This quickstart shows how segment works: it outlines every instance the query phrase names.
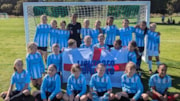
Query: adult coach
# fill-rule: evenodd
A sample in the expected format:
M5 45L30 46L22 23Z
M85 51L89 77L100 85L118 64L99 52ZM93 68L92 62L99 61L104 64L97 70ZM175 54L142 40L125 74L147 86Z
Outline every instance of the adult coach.
M80 47L81 41L80 35L81 25L79 22L76 22L78 17L77 14L72 14L71 19L71 23L68 24L67 29L68 30L70 31L70 35L69 39L73 39L77 41L77 47Z

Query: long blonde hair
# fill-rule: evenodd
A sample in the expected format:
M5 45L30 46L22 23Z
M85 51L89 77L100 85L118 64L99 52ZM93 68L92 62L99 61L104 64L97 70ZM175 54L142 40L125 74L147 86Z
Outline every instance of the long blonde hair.
M23 64L23 60L19 58L15 60L14 63L14 71L17 71L16 66L17 63L20 62Z
M36 48L37 48L37 44L34 42L30 42L29 44L28 42L27 51L29 53L31 53L33 47Z
M127 73L127 69L130 68L132 68L136 70L136 64L130 61L130 62L127 63L125 69L125 73Z

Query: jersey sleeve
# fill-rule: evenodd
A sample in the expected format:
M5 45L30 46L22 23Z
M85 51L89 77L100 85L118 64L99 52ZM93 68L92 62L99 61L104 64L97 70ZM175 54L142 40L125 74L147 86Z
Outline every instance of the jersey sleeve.
M119 35L121 42L122 40L122 36L121 27L119 30Z
M83 38L83 28L81 28L80 30L80 34L82 35Z
M137 91L133 98L137 101L141 96L141 95L143 92L143 86L139 77L137 76L136 75L137 83Z
M59 71L63 72L62 71L62 54L60 54L60 61L59 68L60 66Z
M111 81L108 75L107 77L107 81L108 79L107 86L107 90L113 89L112 88L112 86Z
M39 54L40 56L39 55L40 59L41 69L41 73L44 73L45 71L45 69L43 61L41 54Z
M170 76L168 76L168 82L167 86L168 88L172 87L172 80Z
M150 77L149 82L149 86L152 92L152 87L155 87L154 76L154 75Z
M68 79L67 86L67 93L68 95L72 95L71 87L72 85L71 79L72 77L71 75Z
M94 85L95 83L95 79L94 81L95 77L96 76L92 76L89 83L90 88L92 88L96 85Z
M39 32L39 24L36 28L36 30L34 38L34 42L37 42L37 36Z
M131 61L136 64L137 60L137 57L135 52L133 52L132 55L128 55L128 61Z
M157 38L157 43L160 44L160 35L158 35Z
M86 80L84 76L82 81L83 81L82 89L80 93L79 94L80 98L83 94L85 94L87 89L86 84Z
M51 61L51 56L49 55L47 59L47 68L45 69L48 69L49 65L53 63Z
M138 30L139 29L134 27L134 35L136 35Z
M15 75L14 73L11 77L11 82L10 83L11 85L15 84L15 80L14 75Z
M26 70L26 76L25 83L29 84L30 82L30 76L28 72Z
M59 75L56 75L56 80L55 89L51 94L49 97L50 100L52 100L56 95L57 94L60 92L61 83Z
M109 48L106 44L105 46L105 49L108 50L109 50Z
M137 59L136 53L133 53L132 58L132 63L133 61L136 65Z
M131 25L132 32L136 32L135 31L136 28L132 26Z
M106 32L106 27L103 27L102 30L103 34L107 33Z
M115 26L116 30L116 36L120 36L119 33L119 28L118 30L117 26Z
M83 48L83 44L82 45L81 43L80 48Z
M125 75L122 75L121 78L121 88L123 88L125 81Z
M70 31L68 29L67 31L67 35L68 33L67 37L69 40L70 35Z
M47 99L46 95L46 91L45 91L47 83L46 77L45 77L42 83L41 87L40 91L41 89L41 98L42 100Z
M26 69L29 75L30 75L31 71L30 70L30 62L28 58L28 55L26 58Z

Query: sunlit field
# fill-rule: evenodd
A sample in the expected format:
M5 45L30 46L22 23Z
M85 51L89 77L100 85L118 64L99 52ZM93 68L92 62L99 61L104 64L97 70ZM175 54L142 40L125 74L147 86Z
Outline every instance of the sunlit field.
M26 52L24 24L24 19L22 18L10 18L8 19L0 19L0 43L1 41L0 48L0 92L9 90L8 89L8 87L10 83L10 79L13 72L13 64L15 59L18 58L22 58L24 61L24 65L25 63ZM169 91L174 92L179 92L180 94L180 25L172 25L161 24L157 25L157 31L161 33L160 57L160 61L167 64L168 66L168 72L167 72L172 78L172 85L173 87L169 89ZM142 72L143 84L146 92L148 89L148 81L149 79L148 66L147 64L143 62L142 64L143 74ZM151 22L161 22L161 18L151 18ZM174 17L174 18L178 23L180 21L180 17ZM153 66L153 71L155 71L157 67L156 66L154 61ZM119 26L121 26L121 22L123 21L116 21L119 22ZM116 89L112 89L116 92L118 90ZM61 89L65 90L65 86ZM35 90L33 87L31 91ZM69 23L69 20L66 22ZM25 69L25 64L24 67Z

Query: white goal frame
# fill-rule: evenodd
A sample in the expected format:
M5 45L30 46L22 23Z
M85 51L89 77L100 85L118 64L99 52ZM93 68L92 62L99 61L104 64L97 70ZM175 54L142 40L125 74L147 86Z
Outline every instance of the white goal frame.
M28 6L65 6L69 5L74 6L84 6L89 5L87 6L93 5L91 6L100 5L108 5L106 6L111 5L138 5L140 6L145 5L146 7L146 14L145 19L147 23L147 26L149 26L150 20L150 6L151 2L149 1L116 1L112 2L24 2L23 4L24 20L25 35L26 41L26 46L30 41L30 34L28 18L29 17L28 14ZM145 60L147 63L147 59L146 59L147 57L142 60Z

